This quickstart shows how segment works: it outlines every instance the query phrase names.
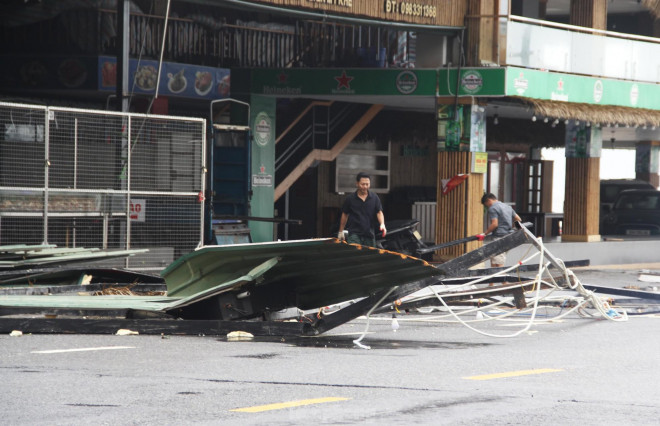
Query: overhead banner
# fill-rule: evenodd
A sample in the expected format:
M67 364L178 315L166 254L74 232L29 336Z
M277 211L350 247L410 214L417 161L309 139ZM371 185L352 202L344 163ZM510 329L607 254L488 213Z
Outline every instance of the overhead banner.
M437 72L431 69L413 70L402 69L398 70L371 69L337 68L333 69L283 69L279 70L261 69L251 69L251 90L253 94L267 95L283 97L318 95L363 96L367 95L406 96L436 96ZM240 74L244 70L234 70L234 74Z
M513 67L508 67L506 77L506 95L556 101L602 105L609 105L660 110L660 105L657 101L660 97L660 85L647 83L581 76L561 73L556 73Z
M189 64L184 64L168 62L163 62L160 76L159 95L192 98L219 99L230 97L230 69L207 67ZM142 60L129 59L129 91L133 93L154 94L158 77L158 61ZM98 60L98 86L100 91L116 91L116 58L101 56Z

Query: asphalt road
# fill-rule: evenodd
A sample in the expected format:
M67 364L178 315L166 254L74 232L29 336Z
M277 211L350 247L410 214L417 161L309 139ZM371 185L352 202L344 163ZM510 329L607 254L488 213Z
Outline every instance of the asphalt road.
M572 315L557 322L532 325L530 330L511 338L488 337L434 314L399 314L400 329L392 332L390 315L373 317L363 343L372 347L369 351L355 346L353 339L366 329L366 318L359 319L334 330L332 335L308 338L276 338L234 342L211 336L24 335L19 337L0 336L0 362L2 423L10 425L146 424L173 425L188 424L267 425L316 424L507 424L656 425L660 416L660 368L660 314L630 316L628 321L618 322ZM506 321L491 321L470 324L484 332L507 336L526 327L529 315ZM537 311L539 320L556 315L561 308L543 307ZM581 274L587 281L601 273L613 278L613 272L583 270ZM627 270L616 274L633 280L636 271Z

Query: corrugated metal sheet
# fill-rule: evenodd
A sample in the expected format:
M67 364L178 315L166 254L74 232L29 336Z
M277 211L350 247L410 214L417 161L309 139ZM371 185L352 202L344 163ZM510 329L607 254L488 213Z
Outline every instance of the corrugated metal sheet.
M128 257L136 254L148 252L148 249L112 250L101 250L97 248L59 248L53 245L37 245L33 246L25 245L13 245L9 246L0 246L0 270L20 269L35 266L59 264L103 260L120 257Z
M421 233L423 241L428 242L435 242L435 233L436 211L437 202L417 202L412 204L412 218L419 220L419 232Z
M174 262L161 273L167 284L168 295L174 297L190 296L219 283L234 280L266 261L275 258L279 261L254 283L249 285L253 296L273 309L291 306L307 309L367 296L381 289L399 285L440 274L439 270L422 260L401 254L373 248L339 242L335 239L308 240L224 246L207 246L188 254Z
M276 309L294 306L304 309L308 309L368 296L380 290L441 274L439 270L422 260L393 252L339 242L335 238L297 241L204 247L179 259L162 272L168 288L168 297L122 296L0 296L0 307L22 307L100 309L129 309L153 311L167 311L189 305L227 291L249 291L258 305Z
M129 309L151 311L159 311L179 300L163 296L124 296L112 295L102 296L80 295L59 295L55 296L35 295L0 295L0 307L9 308L35 308L72 309L107 310L112 310Z

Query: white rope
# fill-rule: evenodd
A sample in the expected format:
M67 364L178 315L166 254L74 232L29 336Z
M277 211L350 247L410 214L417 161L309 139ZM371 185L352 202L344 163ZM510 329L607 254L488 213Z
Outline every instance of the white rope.
M447 296L467 287L473 287L478 284L506 274L538 256L540 256L537 274L532 281L535 288L535 295L527 301L534 305L530 308L507 311L500 310L503 314L489 315L488 311L510 302L513 298L507 298L487 305L461 311L451 308L433 286L428 287L446 310L447 314L418 320L400 319L404 321L445 322L458 322L474 332L490 337L501 338L512 338L529 331L532 325L557 321L577 311L578 314L597 317L583 310L590 304L597 312L599 317L614 321L627 321L627 313L620 314L611 307L608 302L600 298L592 291L587 290L573 272L567 268L562 260L556 259L548 253L549 257L560 271L566 284L563 288L549 271L550 262L542 263L547 250L540 238L535 237L525 229L537 242L539 251L520 261L515 265L487 276L480 277L469 282L456 286L452 286L452 291L448 292ZM523 328L511 334L495 334L480 330L470 325L469 322L502 321L520 322ZM575 302L575 305L551 318L537 319L539 303L548 300L563 300L564 304L568 301ZM367 322L364 330L359 338L352 342L362 349L372 349L361 342L368 332L371 316L374 310L380 306L384 299L398 287L392 287L366 314ZM581 297L551 297L556 290L563 290L567 288L577 292ZM475 313L483 315L484 319L463 320L460 316ZM495 288L491 290L482 288L476 288L475 293L501 292L503 288ZM529 319L523 322L509 317L529 313ZM541 286L550 287L548 293L541 296ZM455 319L452 321L445 321L441 319L447 317ZM403 298L409 302L419 298ZM543 279L545 273L549 280Z
M501 338L508 338L515 337L529 330L534 322L538 305L540 290L540 278L544 269L543 263L539 260L539 271L534 281L536 285L536 297L534 303L534 307L530 319L525 327L518 331L508 335L501 335L490 333L476 329L465 322L457 315L454 312L446 303L442 297L432 288L431 289L439 300L459 322L469 329L485 336ZM517 266L509 268L501 272L502 274L516 268ZM543 245L540 254L543 259ZM495 276L499 274L492 274Z
M605 301L597 297L594 292L585 289L575 274L565 266L563 261L556 259L561 272L568 288L577 292L583 297L569 299L576 301L575 306L549 319L536 319L540 301L547 300L552 293L562 288L549 271L549 262L544 265L542 261L546 250L540 238L535 238L538 242L539 252L521 261L516 265L494 274L477 279L463 285L467 286L479 283L507 273L515 269L520 265L531 260L536 256L540 255L538 272L533 282L536 288L536 294L529 302L534 303L531 309L506 312L500 315L494 316L488 315L487 311L506 302L510 299L469 310L462 311L458 315L443 299L432 286L430 288L449 314L438 318L452 317L469 329L485 336L501 338L508 338L515 337L529 330L533 324L538 324L556 321L567 316L576 311L580 312L589 304L596 309L601 317L614 321L627 321L627 313L622 315L617 312ZM529 319L523 323L524 327L520 330L511 334L502 335L485 332L469 325L470 322L483 322L493 320L505 320L514 315L519 315L526 312L531 312ZM464 320L459 315L466 315L475 311L481 313L484 319ZM541 297L540 292L542 284L551 288L549 293ZM548 275L550 281L542 280L544 273ZM501 291L501 289L495 289L492 291Z
M381 306L381 304L385 298L391 294L399 286L395 286L390 288L388 292L380 298L380 300L374 304L370 310L366 313L367 322L364 330L361 336L357 339L352 341L354 344L363 349L371 349L371 347L361 343L362 339L366 336L369 328L370 318L371 313L377 308Z

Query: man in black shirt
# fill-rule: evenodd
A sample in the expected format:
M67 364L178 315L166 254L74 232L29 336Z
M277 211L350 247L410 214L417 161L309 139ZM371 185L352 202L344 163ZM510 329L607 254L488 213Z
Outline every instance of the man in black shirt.
M380 199L376 194L369 190L370 186L370 176L363 172L359 172L356 178L356 191L348 195L343 205L340 222L338 238L342 240L346 239L347 242L370 246L375 246L375 238L374 231L375 226L374 218L378 221L382 236L386 236L386 230L383 211ZM348 235L343 234L346 228Z

